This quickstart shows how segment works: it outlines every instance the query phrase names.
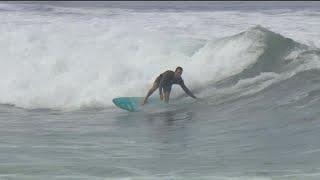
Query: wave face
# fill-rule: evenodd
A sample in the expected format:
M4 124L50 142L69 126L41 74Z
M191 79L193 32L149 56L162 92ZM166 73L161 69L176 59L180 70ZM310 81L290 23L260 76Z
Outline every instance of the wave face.
M8 5L2 4L0 18L3 23L1 30L0 45L2 49L0 53L1 60L0 79L0 103L30 109L44 108L55 109L76 109L90 107L106 107L111 105L111 99L118 96L144 96L157 75L168 69L173 69L177 66L182 66L185 70L183 76L187 85L201 96L205 98L215 97L212 101L217 102L217 99L229 99L224 97L240 96L257 93L274 84L292 78L302 72L319 69L319 50L316 45L317 41L311 42L310 37L315 35L315 31L303 37L292 35L299 27L293 31L289 24L288 29L282 29L278 32L271 25L274 20L270 15L238 12L137 12L133 10L113 9L86 10L79 8L37 7L26 5ZM271 22L270 24L260 25L253 21L257 15ZM281 11L283 18L278 21L284 21L289 17L295 17L293 13ZM226 22L221 18L225 16L238 18L239 23L231 22ZM174 87L173 99L184 93L180 89ZM252 24L243 25L241 17L248 20L252 20ZM43 11L49 12L44 16ZM234 23L234 27L229 26Z

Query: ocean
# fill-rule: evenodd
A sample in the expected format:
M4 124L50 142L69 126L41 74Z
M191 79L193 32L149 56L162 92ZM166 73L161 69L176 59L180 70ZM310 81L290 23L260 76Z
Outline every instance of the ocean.
M320 176L320 126L320 2L309 2L182 2L72 2L31 2L0 2L0 9L0 179L60 179L77 179L166 180L170 179L257 180L288 180L297 179L318 180ZM167 70L174 70L178 65L184 68L182 76L187 87L202 100L195 100L187 96L177 84L173 86L169 104L175 104L174 108L155 107L145 111L129 112L116 108L111 101L114 97L145 96L157 76ZM151 97L158 98L159 94L157 90Z

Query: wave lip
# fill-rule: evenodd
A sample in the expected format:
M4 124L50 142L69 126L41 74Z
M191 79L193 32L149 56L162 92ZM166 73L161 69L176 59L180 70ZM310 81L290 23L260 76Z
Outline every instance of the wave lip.
M225 85L233 85L242 79L251 78L258 76L263 73L267 73L286 74L291 73L292 75L297 73L301 71L308 70L311 68L315 68L319 67L319 53L320 53L319 49L315 49L303 44L294 41L279 34L273 32L261 26L257 26L246 31L238 34L233 37L234 38L246 36L254 42L251 45L256 47L256 49L249 50L248 49L248 54L252 53L256 54L256 58L252 63L247 66L239 73L232 75L220 80L216 85L222 87ZM257 48L260 52L257 54ZM314 56L311 58L306 56Z
M240 46L245 38L245 42L250 42L249 45L241 47L234 47L235 51L231 51L239 56L238 60L241 60L241 54L245 54L247 58L251 58L246 65L241 67L241 63L235 62L229 69L229 73L221 78L211 80L208 86L203 87L198 90L205 96L206 96L210 104L216 104L229 103L251 97L258 93L271 88L275 91L279 90L276 85L282 82L286 84L286 80L297 81L296 84L302 84L296 80L296 76L302 76L301 79L309 80L303 76L304 72L309 72L313 70L320 70L320 50L316 48L305 45L271 31L261 26L256 26L246 31L223 39L225 43L222 47L224 48L235 42L240 42L238 45ZM295 87L297 93L291 92L285 95L284 99L291 99L293 95L298 94L298 87ZM308 104L310 99L310 98L306 101L302 103ZM288 85L288 89L292 89L292 85Z

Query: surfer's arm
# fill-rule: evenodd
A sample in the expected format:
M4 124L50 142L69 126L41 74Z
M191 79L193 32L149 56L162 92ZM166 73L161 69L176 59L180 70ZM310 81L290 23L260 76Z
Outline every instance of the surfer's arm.
M182 88L185 92L187 94L191 97L195 99L197 98L197 97L193 95L193 94L185 85L182 79L180 83L179 83Z

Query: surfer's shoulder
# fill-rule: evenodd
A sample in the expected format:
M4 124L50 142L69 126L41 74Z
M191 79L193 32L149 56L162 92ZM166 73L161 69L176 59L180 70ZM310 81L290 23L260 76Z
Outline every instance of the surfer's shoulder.
M173 75L174 73L174 71L170 70L166 70L168 71L163 72L162 75Z

